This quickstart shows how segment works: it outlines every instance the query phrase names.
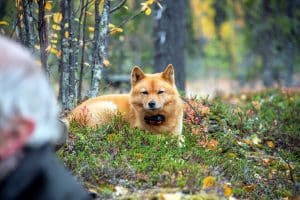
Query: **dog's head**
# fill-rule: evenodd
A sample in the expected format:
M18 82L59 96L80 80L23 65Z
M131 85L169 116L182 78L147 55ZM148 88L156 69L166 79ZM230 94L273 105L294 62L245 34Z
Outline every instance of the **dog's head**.
M174 68L172 64L169 64L163 72L154 74L145 74L140 67L134 67L131 73L131 103L140 111L145 112L149 114L156 114L160 113L160 111L164 110L166 105L171 104L175 100L174 96L178 95L178 93L175 85L174 72Z

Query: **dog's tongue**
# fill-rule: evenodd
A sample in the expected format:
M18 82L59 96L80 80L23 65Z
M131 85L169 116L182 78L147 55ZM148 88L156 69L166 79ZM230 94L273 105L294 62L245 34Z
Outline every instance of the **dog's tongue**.
M154 125L160 125L164 122L165 118L163 115L154 115L152 116L145 116L144 119L147 124Z

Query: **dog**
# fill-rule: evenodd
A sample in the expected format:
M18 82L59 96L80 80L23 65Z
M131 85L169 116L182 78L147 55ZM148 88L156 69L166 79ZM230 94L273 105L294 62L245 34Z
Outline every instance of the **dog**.
M94 127L107 123L111 120L114 115L121 113L125 121L128 122L131 127L137 127L143 130L146 130L152 133L181 135L182 131L183 115L183 102L179 94L175 84L174 72L174 68L172 64L169 64L162 73L148 74L144 73L140 67L135 66L131 72L131 90L129 94L124 94L104 95L89 99L85 101L70 112L69 121L75 121L83 125Z

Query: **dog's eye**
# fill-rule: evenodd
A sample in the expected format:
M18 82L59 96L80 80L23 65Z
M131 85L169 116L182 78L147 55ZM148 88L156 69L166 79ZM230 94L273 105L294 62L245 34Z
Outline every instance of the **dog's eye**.
M159 90L158 93L159 94L163 94L165 92L163 90Z
M145 91L140 92L145 95L148 95L148 93L149 92Z

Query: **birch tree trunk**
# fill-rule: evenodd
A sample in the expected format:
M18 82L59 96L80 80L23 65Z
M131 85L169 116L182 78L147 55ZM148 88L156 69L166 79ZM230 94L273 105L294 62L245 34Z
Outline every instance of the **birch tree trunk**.
M102 72L104 65L103 66L103 61L107 56L108 34L109 15L110 9L110 0L102 0L104 1L104 3L101 17L99 14L99 1L95 1L95 24L94 35L93 44L94 42L93 49L92 71L92 72L90 88L88 94L89 97L94 97L98 95L99 91L99 89L100 81L102 77Z
M61 58L59 66L60 78L59 98L58 98L62 105L62 109L64 110L66 109L70 109L71 107L68 102L69 92L69 88L68 90L69 84L69 74L68 61L69 63L68 50L69 46L68 45L68 40L65 36L67 31L66 26L65 26L68 21L68 15L67 0L62 0L61 2L61 6L62 20L60 25L61 27L61 42L60 40L61 46Z
M77 69L75 61L75 51L78 51L78 48L74 48L76 47L76 40L74 30L74 20L75 18L73 10L73 5L72 0L67 0L67 4L68 12L67 11L68 17L68 30L69 34L68 39L69 46L68 51L68 55L69 59L68 66L69 83L68 88L69 92L68 99L68 108L72 109L75 106L77 98L76 73Z
M163 9L156 6L156 10L154 20L154 27L153 31L155 52L154 53L154 68L156 72L162 71L168 64L172 63L175 67L175 71L176 85L180 90L185 91L185 81L186 77L185 68L184 43L185 37L185 9L187 2L183 0L177 0L175 4L173 0L166 0L162 2Z
M44 9L46 1L44 0L38 0L38 29L40 48L40 56L42 65L49 80L50 78L50 69L48 63L48 53L46 50L46 49L48 46L48 29L47 24L45 18L45 9Z

